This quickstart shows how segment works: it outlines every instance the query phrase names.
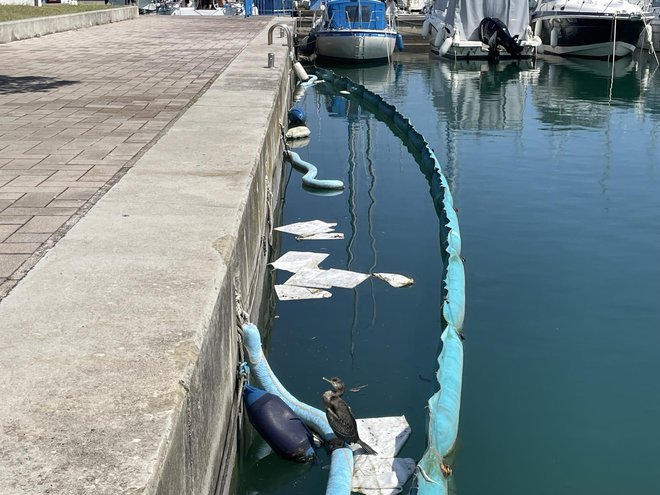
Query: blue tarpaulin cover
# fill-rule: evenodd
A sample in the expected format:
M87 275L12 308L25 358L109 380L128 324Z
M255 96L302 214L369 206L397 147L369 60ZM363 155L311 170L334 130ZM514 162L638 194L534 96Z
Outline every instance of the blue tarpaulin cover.
M327 17L329 20L329 27L333 29L376 29L381 30L387 28L386 15L386 4L378 0L331 0L327 5Z

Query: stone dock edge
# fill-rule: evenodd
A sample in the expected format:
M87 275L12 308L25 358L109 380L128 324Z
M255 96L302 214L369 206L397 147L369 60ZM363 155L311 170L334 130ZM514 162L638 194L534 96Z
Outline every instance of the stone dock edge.
M267 28L256 36L208 89L62 239L44 257L0 304L3 367L6 373L0 385L0 455L3 467L0 473L0 493L10 495L108 493L131 494L224 494L228 492L236 454L237 367L239 363L236 293L252 320L256 322L272 224L272 204L276 204L282 176L282 146L279 127L285 121L294 82L285 39L276 37L274 45L267 45ZM276 67L267 69L268 53L275 53ZM293 21L277 19L270 24Z

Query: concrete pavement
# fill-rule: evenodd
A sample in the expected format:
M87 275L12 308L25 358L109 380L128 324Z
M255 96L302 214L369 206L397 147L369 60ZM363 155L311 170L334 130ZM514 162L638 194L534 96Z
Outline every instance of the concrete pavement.
M219 74L266 24L267 18L224 18L221 30L206 19L147 16L136 20L55 34L0 46L0 58L4 61L0 70L0 297L4 296L27 272L53 242L104 189L130 168L135 161Z
M240 292L248 311L256 310L259 275L267 258L270 196L278 190L280 147L278 130L288 108L291 83L283 40L269 47L266 43L267 18L198 18L147 16L140 19L0 45L0 283L5 296L0 305L0 485L2 494L170 493L175 494L209 493L223 484L233 461L235 372L238 363L234 295ZM266 69L267 52L275 52L277 68Z

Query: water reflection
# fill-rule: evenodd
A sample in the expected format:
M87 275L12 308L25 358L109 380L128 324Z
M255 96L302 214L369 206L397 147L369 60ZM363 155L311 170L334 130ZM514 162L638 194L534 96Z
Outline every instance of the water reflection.
M630 57L625 57L612 63L599 60L574 60L566 58L548 56L540 65L540 74L534 92L534 103L538 110L540 120L545 123L572 128L587 127L597 128L606 126L611 114L612 106L630 106L637 102L642 93L636 62Z
M501 62L493 65L483 61L459 61L452 63L440 61L432 61L429 65L433 105L447 121L454 130L482 130L521 129L525 104L525 97L528 85L537 78L538 72L532 60Z
M347 202L350 231L346 246L347 270L355 270L356 254L356 245L365 228L368 239L370 261L367 273L373 273L377 264L376 242L373 224L373 215L376 204L375 190L376 186L376 176L373 157L371 121L373 115L356 102L334 92L324 91L323 85L318 85L318 92L329 117L347 121L348 165ZM387 86L396 84L398 71L389 66L387 71L380 66L366 68L358 68L352 67L337 71L348 75L352 80L370 88L380 87L381 91ZM357 339L361 291L356 287L353 291L352 318L350 332L350 355L353 363L355 359L355 347ZM373 289L373 279L369 279L369 295L371 302L370 323L373 327L377 315L375 295ZM366 211L362 203L366 199ZM362 189L366 182L366 192ZM366 226L361 225L366 219Z
M438 114L438 133L440 141L443 171L448 181L452 194L456 195L459 187L460 153L458 139L464 131L473 132L479 136L500 131L514 131L518 137L522 132L525 108L529 86L535 83L539 72L533 60L505 61L495 64L484 61L461 61L451 62L431 60L428 66L428 75L430 83L430 96L432 103Z
M273 493L282 490L282 491L291 490L293 485L300 484L302 477L313 468L313 463L298 463L285 460L281 458L271 451L270 454L256 461L248 461L245 465L241 490L246 495L256 495L262 493ZM255 443L259 444L262 440L258 439Z
M642 51L638 61L640 85L644 93L643 106L643 113L647 114L655 121L660 120L660 84L657 83L660 78L659 68L655 58L656 54Z
M383 93L392 94L392 87L396 86L401 81L403 70L403 64L396 62L389 64L361 65L335 65L328 68L338 74L348 78L355 82L363 85L375 93Z
M468 291L467 345L459 443L461 449L455 459L452 493L479 494L501 485L511 494L570 492L612 494L624 492L633 478L639 493L656 493L660 474L653 466L654 447L660 440L656 418L660 412L660 402L649 394L660 371L657 358L659 313L653 299L660 290L660 267L655 253L659 240L658 148L653 141L660 112L660 85L655 65L629 59L613 65L541 59L534 64L446 63L428 59L402 60L400 65L336 70L381 94L405 114L431 143L454 187L460 170L461 190L456 194L467 261ZM426 448L426 401L432 392L437 354L441 269L435 212L427 194L428 185L402 145L382 123L345 97L322 93L320 85L309 91L303 103L312 133L309 146L299 152L327 176L344 180L347 190L335 197L311 196L291 180L281 223L320 218L338 222L347 239L304 246L289 237L282 237L282 251L308 249L330 253L328 267L401 272L416 279L412 288L396 291L379 282L362 284L357 291L336 290L327 301L277 302L269 359L280 380L302 400L320 407L321 375L336 374L352 385L370 385L349 399L360 416L406 415L414 431L402 455L418 459ZM327 479L327 457L304 472L266 457L254 468L243 472L243 494L261 492L294 495L323 493ZM597 473L624 449L637 455L616 457L620 471L604 478ZM624 338L631 321L635 328L635 339ZM548 468L563 474L548 478ZM277 273L279 284L289 275Z

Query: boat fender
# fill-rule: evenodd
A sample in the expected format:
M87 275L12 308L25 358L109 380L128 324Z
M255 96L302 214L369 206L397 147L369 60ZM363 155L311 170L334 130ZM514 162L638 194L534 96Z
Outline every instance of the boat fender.
M652 45L653 33L652 27L650 24L646 24L645 27L645 33L646 43L650 45Z
M243 396L249 421L277 455L283 458L299 462L307 462L315 458L315 452L313 446L313 437L310 431L288 405L280 397L248 384L244 390Z
M294 70L296 74L296 75L300 81L305 82L309 79L309 76L305 70L300 62L296 61L293 65Z
M444 56L449 50L452 45L453 41L452 37L447 37L442 43L439 48L439 54L440 56Z
M553 48L557 46L558 44L558 31L557 27L553 26L553 27L550 34L550 44Z
M310 129L304 126L297 126L295 127L290 127L285 134L285 139L297 139L309 137L311 133Z
M403 51L404 47L404 44L402 35L399 32L396 37L396 49L400 51Z
M422 28L421 35L423 38L427 38L429 36L430 32L430 22L428 18L426 18L423 23Z
M534 35L540 37L541 34L542 22L541 20L537 20L535 23L534 28Z
M306 114L303 109L299 108L292 108L288 113L289 127L301 126L306 123Z
M523 39L527 40L531 40L534 38L534 34L530 26L528 25L525 29L524 37Z
M437 47L440 47L443 42L444 39L445 41L445 37L442 30L439 30L436 35L434 40L433 45Z

